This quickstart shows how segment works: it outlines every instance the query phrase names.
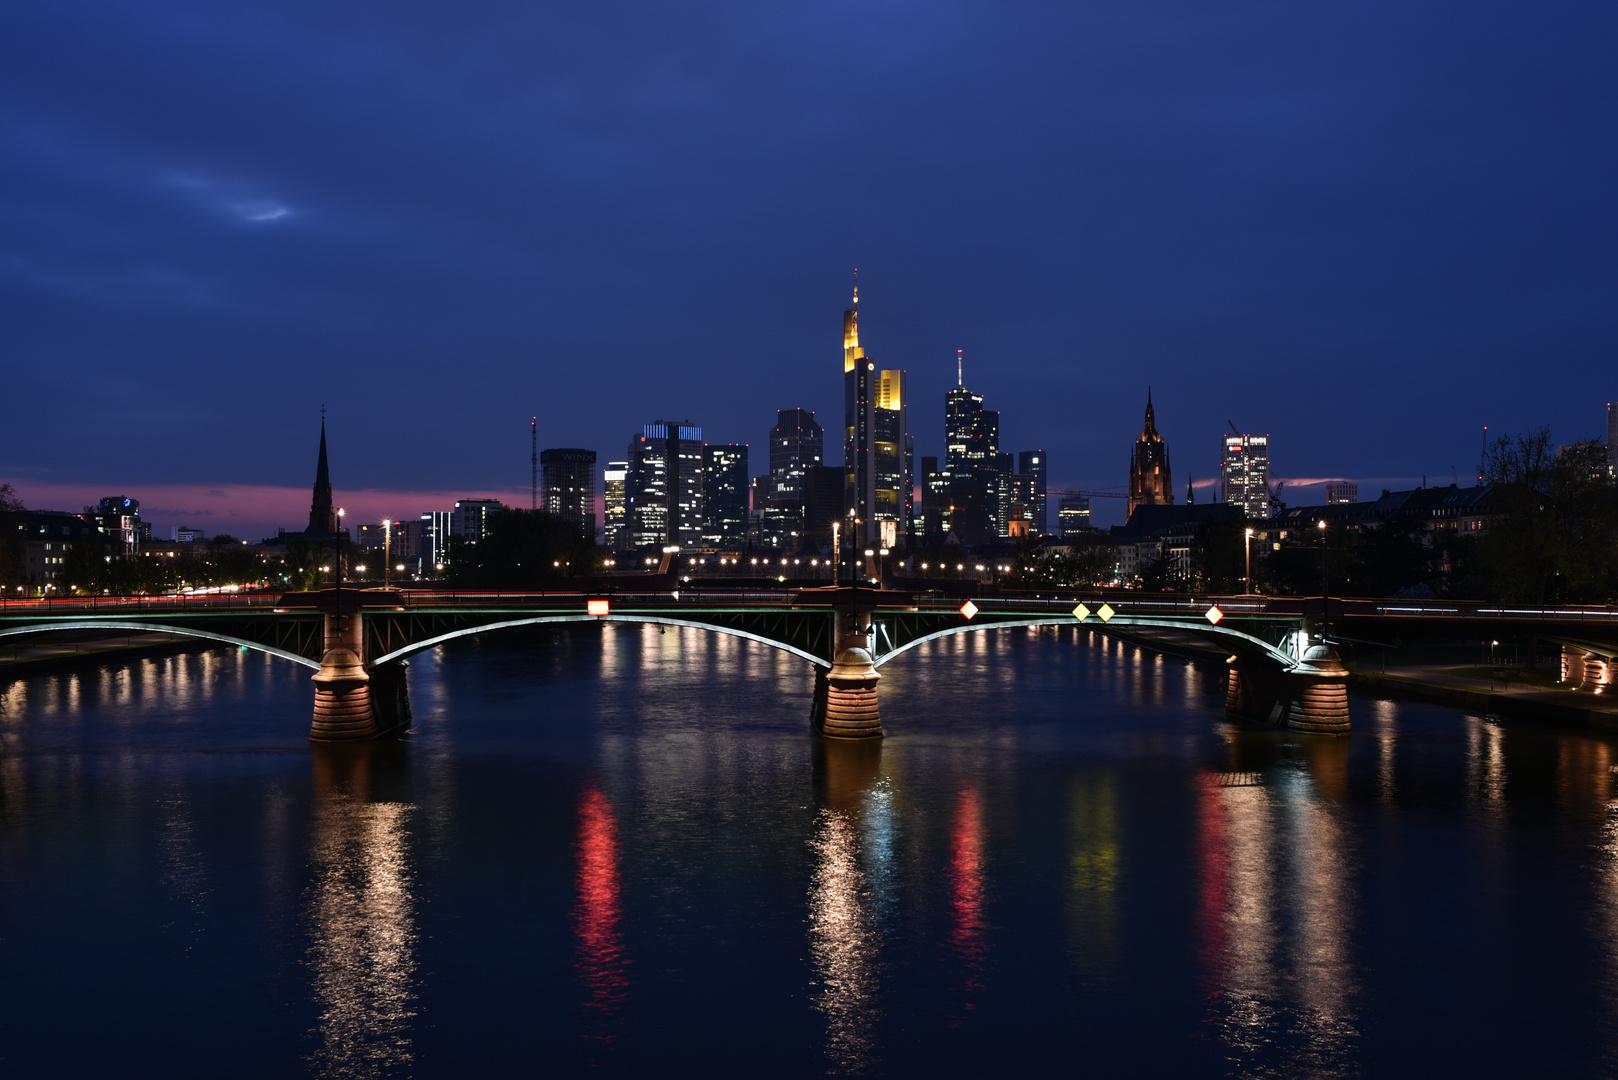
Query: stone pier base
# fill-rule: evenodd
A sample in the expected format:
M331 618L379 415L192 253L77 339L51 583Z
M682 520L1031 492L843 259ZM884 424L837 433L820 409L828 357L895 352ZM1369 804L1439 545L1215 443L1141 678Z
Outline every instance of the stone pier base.
M358 656L348 648L328 649L323 657L321 670L312 678L316 685L314 712L310 738L319 741L335 741L375 737L379 730L370 693L370 678Z
M851 740L878 739L882 737L877 687L881 677L875 668L869 648L870 620L867 614L840 616L835 646L835 659L830 671L817 669L811 720L816 731L826 737Z
M1319 734L1348 734L1351 728L1347 699L1347 673L1335 651L1330 646L1319 644L1308 648L1302 661L1292 668L1285 670L1270 668L1258 662L1239 663L1233 658L1229 667L1226 708L1229 715L1280 727Z
M312 677L316 687L314 711L310 737L314 741L341 741L374 737L380 731L371 695L371 678L363 663L363 624L361 615L336 613L325 616L325 647L320 670Z
M1561 681L1597 693L1610 693L1613 682L1613 662L1604 656L1565 644L1562 649Z

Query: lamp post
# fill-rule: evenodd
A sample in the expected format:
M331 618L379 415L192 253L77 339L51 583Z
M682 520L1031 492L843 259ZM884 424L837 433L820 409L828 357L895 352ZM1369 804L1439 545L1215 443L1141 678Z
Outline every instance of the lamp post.
M337 551L336 566L336 590L338 611L341 611L340 591L343 578L343 544L344 532L343 521L346 511L340 507L337 511L338 519Z
M832 583L835 588L838 584L839 578L840 556L840 534L841 522L833 520L832 524L833 538L833 579Z
M1251 578L1251 543L1255 533L1254 528L1245 528L1244 552L1246 561L1246 571L1244 576L1245 592L1249 595L1253 594Z
M1327 560L1327 522L1323 518L1317 522L1317 527L1320 532L1322 547L1322 595L1323 599L1322 620L1322 634L1329 612L1329 598Z
M384 519L382 523L384 527L384 588L388 588L391 568L391 536L390 531L391 519Z

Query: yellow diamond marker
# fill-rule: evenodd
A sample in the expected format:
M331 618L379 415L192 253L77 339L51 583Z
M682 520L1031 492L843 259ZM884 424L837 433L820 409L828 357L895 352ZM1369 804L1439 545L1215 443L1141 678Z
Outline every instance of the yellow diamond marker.
M977 606L969 599L959 607L960 613L968 620L972 619L979 610Z
M1217 625L1225 615L1217 606L1210 606L1205 616L1211 624Z
M1104 603L1097 613L1104 622L1109 621L1116 613L1109 605Z
M1072 614L1081 622L1088 618L1092 613L1090 609L1082 603L1081 603L1073 609Z

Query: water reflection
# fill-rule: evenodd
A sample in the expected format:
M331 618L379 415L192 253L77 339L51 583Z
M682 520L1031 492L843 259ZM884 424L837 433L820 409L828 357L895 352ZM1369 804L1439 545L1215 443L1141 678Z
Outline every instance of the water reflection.
M586 1007L594 1015L589 1036L610 1043L614 1034L608 1023L621 1008L628 986L621 925L620 866L616 818L611 805L597 787L589 786L581 792L579 806L579 835L576 849L578 900L574 915L575 929L578 940L576 969L588 993Z
M1357 1040L1356 981L1351 954L1354 926L1353 868L1339 815L1345 813L1348 740L1307 739L1278 748L1271 733L1240 733L1231 744L1234 769L1204 772L1198 779L1199 900L1197 921L1199 957L1213 1035L1227 1046L1232 1067L1241 1074L1281 1051L1298 1075L1333 1076L1352 1071ZM1249 735L1254 753L1246 757L1241 744Z
M984 830L980 798L975 790L967 786L959 792L950 832L949 902L951 921L949 941L962 960L963 974L959 1012L976 1009L976 996L983 987L983 971L987 948L985 938ZM958 1014L950 1017L950 1026L958 1026L963 1018Z
M878 957L881 941L876 909L882 899L872 879L890 874L892 823L891 793L880 786L881 746L824 741L816 747L817 776L825 798L809 845L815 855L809 893L810 953L819 986L812 998L815 1008L825 1015L827 1024L826 1054L834 1072L863 1073L873 1062L873 1027L878 1017Z
M412 1026L417 1010L414 875L410 857L409 822L416 807L402 802L372 801L377 771L393 764L389 757L402 751L385 743L357 746L313 747L315 813L310 862L312 880L305 912L311 935L308 958L314 997L320 1011L313 1035L318 1044L309 1060L317 1076L366 1077L408 1071L413 1063Z
M1117 798L1111 773L1077 777L1072 781L1068 795L1068 905L1075 950L1090 974L1093 985L1107 982L1116 961L1116 940L1117 890L1120 861Z

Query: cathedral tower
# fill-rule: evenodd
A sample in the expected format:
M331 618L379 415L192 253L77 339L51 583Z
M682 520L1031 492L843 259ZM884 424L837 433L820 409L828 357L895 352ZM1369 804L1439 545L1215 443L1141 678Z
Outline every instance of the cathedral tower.
M1145 414L1144 430L1135 443L1130 467L1128 509L1131 516L1138 506L1169 505L1173 503L1169 457L1165 441L1155 428L1155 414L1149 388Z

